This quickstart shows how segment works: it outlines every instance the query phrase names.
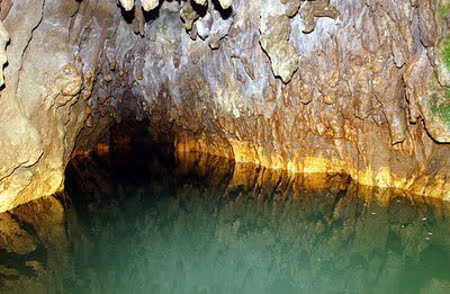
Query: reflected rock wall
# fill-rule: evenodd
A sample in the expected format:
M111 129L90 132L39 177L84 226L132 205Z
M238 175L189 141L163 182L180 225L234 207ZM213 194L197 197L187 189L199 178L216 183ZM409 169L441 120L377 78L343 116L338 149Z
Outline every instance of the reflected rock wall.
M66 209L65 234L60 234L60 221L59 213L48 214L30 228L24 225L34 223L26 216L20 216L26 207L20 205L14 213L22 227L20 238L26 234L34 238L35 251L51 252L36 259L31 250L14 253L30 264L33 259L35 268L18 280L6 273L23 270L4 263L0 269L0 283L8 289L19 291L33 285L38 289L55 289L53 285L82 292L103 292L109 289L137 292L141 290L195 292L200 288L208 292L224 289L228 292L272 293L282 285L320 293L329 290L331 284L335 291L390 291L397 289L399 280L413 272L424 272L409 283L406 292L446 290L450 287L446 259L450 245L450 208L447 202L437 199L414 196L399 190L362 187L344 177L335 177L322 181L326 175L302 175L290 176L284 171L260 168L253 165L237 163L208 155L178 157L175 165L151 157L116 157L91 153L90 157L77 157L67 170L69 196L63 202ZM46 200L53 207L62 207L55 199L42 198L29 204L31 215L38 214ZM135 160L136 169L130 173L126 168ZM53 235L44 233L53 225L56 229ZM436 248L442 248L441 255L435 256ZM426 268L427 264L433 265L433 271ZM241 251L251 253L239 257ZM353 276L349 285L348 275ZM108 268L121 269L112 272Z

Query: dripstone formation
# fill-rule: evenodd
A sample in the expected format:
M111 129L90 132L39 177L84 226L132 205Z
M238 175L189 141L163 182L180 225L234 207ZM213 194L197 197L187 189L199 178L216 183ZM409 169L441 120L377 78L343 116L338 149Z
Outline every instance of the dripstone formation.
M3 66L4 83L0 95L0 212L36 198L63 190L65 168L75 151L88 150L98 143L106 143L110 126L125 120L135 120L146 123L155 140L170 140L178 151L200 151L290 172L347 174L363 185L402 188L417 194L450 199L450 49L449 22L450 0L347 1L343 0L193 0L189 1L119 0L1 0L0 5L0 62Z

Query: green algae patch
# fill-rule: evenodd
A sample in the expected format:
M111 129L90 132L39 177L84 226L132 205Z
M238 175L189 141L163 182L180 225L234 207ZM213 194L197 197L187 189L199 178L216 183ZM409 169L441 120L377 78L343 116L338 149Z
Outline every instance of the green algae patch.
M432 114L445 124L449 129L450 127L450 87L444 87L442 92L440 94L434 93L430 102L430 107Z
M450 36L448 36L442 41L440 51L444 62L448 70L449 68L450 70Z
M448 0L442 0L444 1L440 1L439 4L438 8L439 18L442 19L450 12L450 4Z

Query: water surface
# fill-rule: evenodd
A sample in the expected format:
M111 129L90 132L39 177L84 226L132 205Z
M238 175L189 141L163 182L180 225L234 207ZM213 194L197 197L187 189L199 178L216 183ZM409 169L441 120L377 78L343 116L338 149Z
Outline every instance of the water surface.
M449 206L439 201L406 194L401 191L373 189L358 186L343 175L290 176L283 172L236 165L232 162L204 156L188 156L175 162L166 154L155 155L153 151L143 156L139 153L95 155L74 160L68 172L64 233L56 236L62 240L39 243L38 249L27 256L10 260L5 266L19 271L20 278L0 274L4 289L64 293L381 293L450 293L450 227ZM23 265L28 257L39 270Z

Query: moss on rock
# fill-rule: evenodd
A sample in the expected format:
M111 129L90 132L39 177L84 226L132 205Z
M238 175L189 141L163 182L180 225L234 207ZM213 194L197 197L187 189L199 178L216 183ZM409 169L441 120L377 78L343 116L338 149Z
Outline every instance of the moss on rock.
M441 52L443 60L447 68L450 69L450 36L448 36L442 41L441 46Z
M441 94L434 93L432 96L430 108L434 116L435 116L441 120L449 129L450 127L450 87L444 87L444 88Z

